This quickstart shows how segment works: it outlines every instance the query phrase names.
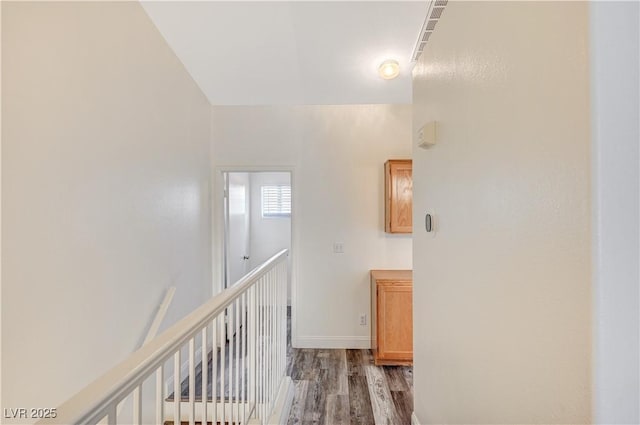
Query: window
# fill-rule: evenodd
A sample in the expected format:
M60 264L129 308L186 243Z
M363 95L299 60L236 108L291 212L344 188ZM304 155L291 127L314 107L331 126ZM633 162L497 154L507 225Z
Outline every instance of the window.
M268 218L269 217L291 217L291 189L290 185L269 185L267 186L262 186L262 217Z

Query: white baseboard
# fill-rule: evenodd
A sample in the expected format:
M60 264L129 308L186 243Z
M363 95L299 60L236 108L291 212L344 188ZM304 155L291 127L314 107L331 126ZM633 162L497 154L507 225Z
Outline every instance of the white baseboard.
M286 376L282 379L272 413L267 422L270 425L286 425L288 421L291 407L295 393L295 390L293 382L291 378Z
M300 336L294 339L293 344L294 348L304 348L327 349L371 349L371 341L370 337L354 336L337 337L319 336Z
M415 413L416 412L412 412L411 419L411 425L420 425L420 423Z

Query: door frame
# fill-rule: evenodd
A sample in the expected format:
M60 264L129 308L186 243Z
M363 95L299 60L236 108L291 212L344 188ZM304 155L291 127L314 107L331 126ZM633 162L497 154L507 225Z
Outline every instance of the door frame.
M222 203L222 230L223 228L221 253L222 257L221 266L222 280L220 286L220 290L225 289L225 284L230 284L229 280L231 265L230 260L227 256L227 250L230 250L230 241L228 232L230 224L230 195L229 191L230 185L229 178L229 174L246 174L248 179L248 187L249 191L245 195L245 207L247 203L247 197L251 198L250 179L250 172L232 172L222 171L223 194ZM249 223L247 237L250 239L245 242L250 245L251 231L251 210L247 211ZM245 261L242 266L245 269L244 274L248 273L250 269ZM242 255L251 256L248 245Z
M224 276L224 240L225 236L224 219L224 183L223 174L231 172L245 172L249 173L262 172L289 172L292 195L291 216L291 248L289 254L289 259L291 267L290 273L291 293L291 342L293 347L297 346L297 326L296 322L297 290L297 265L298 261L297 248L299 240L299 230L297 214L299 202L299 192L296 177L296 166L261 166L253 165L249 166L219 165L213 167L212 184L213 191L211 211L213 224L211 232L212 282L211 292L214 296L222 291Z

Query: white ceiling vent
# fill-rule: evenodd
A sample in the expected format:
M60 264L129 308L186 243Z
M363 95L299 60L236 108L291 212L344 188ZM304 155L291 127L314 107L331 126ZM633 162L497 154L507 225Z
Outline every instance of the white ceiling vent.
M428 5L426 17L412 55L412 61L417 61L422 53L430 37L448 2L448 0L431 0Z

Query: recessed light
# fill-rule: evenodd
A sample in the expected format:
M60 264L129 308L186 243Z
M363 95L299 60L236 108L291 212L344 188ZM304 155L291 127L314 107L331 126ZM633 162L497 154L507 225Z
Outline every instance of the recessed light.
M399 63L395 60L387 60L382 62L378 68L378 72L381 78L388 80L396 78L399 74L400 70Z

